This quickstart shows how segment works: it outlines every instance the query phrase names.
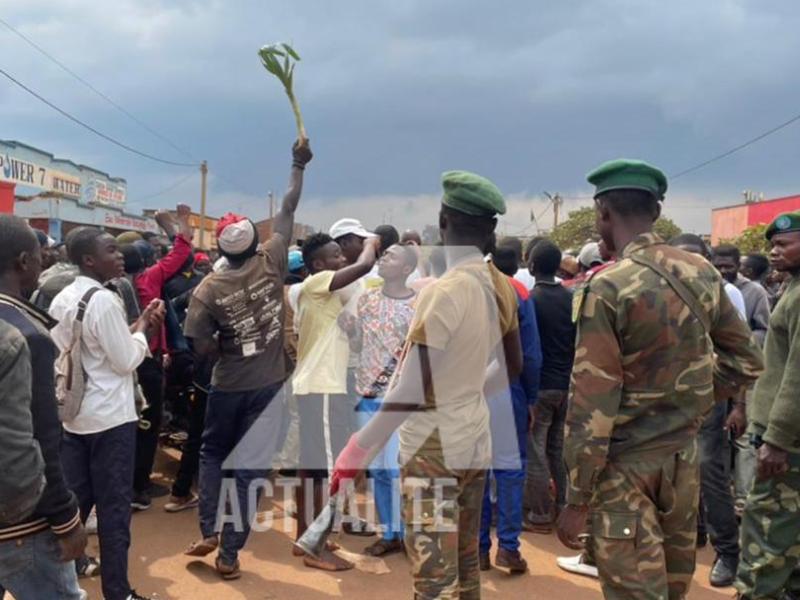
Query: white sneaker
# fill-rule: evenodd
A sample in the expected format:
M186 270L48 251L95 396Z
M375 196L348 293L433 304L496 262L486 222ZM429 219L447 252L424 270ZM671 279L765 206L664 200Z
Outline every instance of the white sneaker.
M87 534L97 534L97 517L95 509L92 510L87 518L85 525L85 529Z
M586 557L583 553L573 557L557 557L557 565L563 570L575 574L591 577L597 579L599 575L597 567L586 562Z

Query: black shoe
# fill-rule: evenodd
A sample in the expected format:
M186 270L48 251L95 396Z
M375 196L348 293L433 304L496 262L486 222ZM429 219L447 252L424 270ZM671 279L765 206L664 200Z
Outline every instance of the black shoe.
M131 507L136 511L143 511L149 509L151 506L151 499L149 495L145 492L138 492L134 491L133 497L131 503Z
M732 586L736 578L736 573L738 565L736 559L731 557L719 557L716 561L711 571L709 580L712 587L727 587Z
M697 536L696 545L697 548L705 548L708 542L708 537L706 533L702 533L698 532Z
M126 600L152 600L152 597L142 596L138 594L137 594L135 590L131 590L130 594L129 595Z
M97 558L85 555L75 560L75 567L78 578L82 578L95 577L101 575L101 567L100 562Z
M479 556L479 567L480 571L487 571L491 570L491 566L490 557L488 553L484 554L482 552Z

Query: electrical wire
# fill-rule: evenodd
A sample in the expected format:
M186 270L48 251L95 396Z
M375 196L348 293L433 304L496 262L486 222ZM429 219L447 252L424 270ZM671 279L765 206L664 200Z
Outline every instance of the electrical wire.
M153 161L174 166L187 167L199 167L200 163L185 163L164 159L141 151L115 139L115 138L101 132L72 115L40 95L4 70L0 67L0 73L15 84L27 92L65 117L77 124L109 142L127 151Z
M787 127L800 120L800 113L790 119L727 151L715 156L696 165L669 176L673 180L701 169L708 165L725 158L775 133Z
M164 188L159 191L144 197L137 200L139 203L155 198L171 191L179 187L188 180L197 174L195 172L191 172L186 175L174 183L165 188Z
M179 146L171 140L142 121L122 106L94 86L59 60L53 56L2 18L0 18L0 23L35 49L40 53L105 101L134 122L139 126L158 138L183 155L192 160L196 160L190 153Z

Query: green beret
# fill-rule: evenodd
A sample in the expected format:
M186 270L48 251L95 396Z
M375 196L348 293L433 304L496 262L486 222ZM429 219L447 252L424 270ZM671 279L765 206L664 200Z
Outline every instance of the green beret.
M472 216L493 217L498 214L505 214L506 207L503 195L496 185L489 180L476 174L464 171L450 171L442 173L442 184L444 192L441 203L455 210Z
M767 240L771 240L772 237L777 234L791 232L800 231L800 212L791 212L779 215L767 228L765 232L765 236Z
M643 161L627 159L617 159L602 164L587 175L588 182L596 186L595 197L607 191L621 189L635 189L647 191L653 194L658 200L662 200L668 186L666 177L661 170Z

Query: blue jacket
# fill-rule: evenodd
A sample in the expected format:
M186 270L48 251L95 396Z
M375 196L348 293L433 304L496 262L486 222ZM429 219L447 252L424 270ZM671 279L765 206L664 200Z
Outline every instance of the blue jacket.
M534 307L534 302L532 298L524 298L518 291L518 312L519 328L523 357L523 369L519 378L511 383L513 401L516 409L517 405L528 407L536 403L538 395L540 376L543 360L539 334Z

